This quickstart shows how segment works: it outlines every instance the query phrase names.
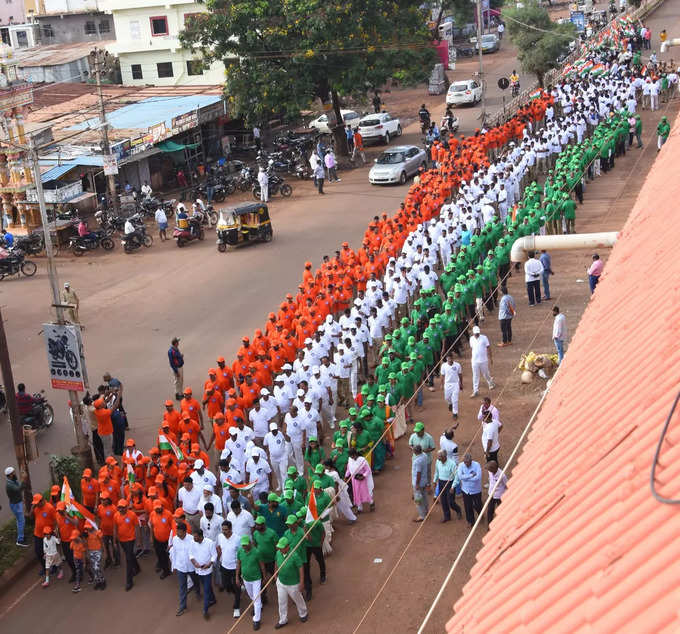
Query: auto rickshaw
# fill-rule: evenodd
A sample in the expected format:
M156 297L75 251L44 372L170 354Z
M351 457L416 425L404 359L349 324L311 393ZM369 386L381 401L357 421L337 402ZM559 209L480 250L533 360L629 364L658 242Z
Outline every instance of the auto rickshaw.
M273 233L267 205L263 203L253 203L231 208L227 208L220 210L217 226L217 247L219 252L225 252L228 246L238 246L242 244L259 241L268 242L272 240Z

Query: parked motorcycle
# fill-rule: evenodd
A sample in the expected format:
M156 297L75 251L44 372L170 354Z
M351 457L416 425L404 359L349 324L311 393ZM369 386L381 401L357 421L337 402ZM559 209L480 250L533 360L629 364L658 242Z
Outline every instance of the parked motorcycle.
M292 187L284 181L284 179L275 174L270 174L269 177L268 192L270 197L279 193L285 198L290 197L293 191ZM252 188L253 199L260 201L261 197L261 190L259 182L255 182Z
M204 240L205 234L203 227L199 225L197 221L189 220L190 225L189 228L184 229L176 226L173 231L173 237L176 241L178 247L183 247L187 244L195 240ZM193 231L192 228L192 223L193 225Z
M35 430L46 429L50 427L54 421L54 412L52 406L48 403L43 390L39 393L33 394L33 399L37 402L33 412L30 414L23 416L23 424L28 425Z
M147 248L151 247L153 243L153 238L146 233L146 229L143 224L140 226L133 222L136 230L134 234L124 234L121 239L121 245L125 253L128 254L133 252L139 249L143 246Z
M256 175L253 168L245 166L240 172L235 182L236 186L240 191L245 192L253 186L257 181Z
M176 200L174 199L164 201L154 197L150 198L146 198L139 200L139 207L142 214L147 217L153 218L157 209L161 207L164 211L168 219L174 214L174 207Z
M19 236L15 237L14 246L20 249L25 253L29 255L39 255L44 249L44 243L43 234L39 232L36 232L26 236ZM53 242L53 250L57 251L56 245Z
M7 257L0 259L0 280L7 276L16 275L20 272L29 277L33 276L37 270L37 265L33 262L29 260L25 260L25 254L21 249L13 248Z
M112 250L115 245L112 237L113 233L113 229L107 229L91 232L88 235L72 237L69 242L69 246L74 256L78 257L82 256L85 252L95 250L100 247L107 251Z

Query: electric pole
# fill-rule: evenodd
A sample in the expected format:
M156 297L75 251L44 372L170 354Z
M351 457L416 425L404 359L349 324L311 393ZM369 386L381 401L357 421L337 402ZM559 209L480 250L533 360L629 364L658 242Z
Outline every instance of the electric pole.
M0 311L0 368L3 380L7 407L19 472L19 481L24 483L25 487L23 492L25 509L30 510L32 503L32 492L28 462L26 455L22 422L18 413L16 403L15 389L7 342L1 310Z
M482 45L482 0L477 0L477 41L479 61L479 69L478 73L480 78L480 82L482 89L481 108L481 112L480 116L482 129L485 125L486 109L485 82L483 71L483 62L482 58L483 54Z
M108 125L106 119L105 105L102 88L101 76L105 63L105 52L101 49L96 48L91 52L94 59L94 67L99 103L99 109L100 127L102 138L101 145L105 156L110 156L111 152L108 134ZM120 215L120 207L116 189L115 176L111 174L107 176L107 187L110 200L116 215Z

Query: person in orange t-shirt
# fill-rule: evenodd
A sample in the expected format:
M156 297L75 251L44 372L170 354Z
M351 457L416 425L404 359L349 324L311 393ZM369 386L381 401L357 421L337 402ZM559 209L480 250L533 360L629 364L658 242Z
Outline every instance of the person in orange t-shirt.
M181 436L181 441L184 442L184 434L188 434L190 439L190 443L198 442L201 432L201 428L196 420L192 418L188 412L183 412L183 417L179 429Z
M242 345L237 352L237 356L243 355L244 359L247 363L251 363L255 357L255 348L251 345L248 337L242 337Z
M201 450L199 443L194 443L191 447L191 451L190 456L194 462L199 459L203 460L206 468L209 469L210 465L210 460L207 453Z
M206 390L203 396L202 404L206 411L209 422L212 423L216 415L223 412L224 406L224 399L222 393L216 390L214 384L206 387Z
M120 482L112 479L107 472L99 477L100 493L100 498L106 492L113 504L117 503L120 497Z
M44 558L43 545L44 529L47 527L53 530L56 525L56 513L55 509L50 503L46 502L42 495L34 494L32 501L31 512L34 518L34 548L36 556L40 563L41 575L44 571Z
M203 426L203 418L200 404L192 395L192 389L188 387L184 389L183 398L180 403L182 415L187 414L194 420L199 423L201 429ZM181 420L180 423L180 429L179 433L181 433Z
M127 592L133 587L133 577L141 571L134 551L136 528L139 523L137 515L128 508L128 504L126 500L120 499L117 505L118 511L114 517L114 537L120 544L124 552L126 563L126 583L125 588Z
M163 421L168 423L170 430L173 434L177 434L178 426L181 419L180 412L174 409L174 404L172 400L165 400L165 406L166 410L163 416Z
M226 441L229 437L229 433L228 430L229 426L226 422L224 414L218 414L214 420L212 428L212 434L206 450L208 450L212 447L213 441L215 444L215 448L219 458L225 447Z
M114 541L114 517L116 513L116 508L111 502L111 498L109 493L106 491L101 493L100 498L100 502L96 514L99 520L98 524L102 533L105 556L105 568L115 562L116 566L120 564L120 552L118 546Z
M83 472L81 481L82 503L90 512L94 512L97 502L99 491L100 489L98 481L92 477L92 469L86 468Z
M72 552L70 547L71 535L73 531L78 529L78 521L66 515L66 503L60 500L56 505L56 522L61 543L64 558L72 572L72 579L68 580L71 584L75 577L75 569Z
M80 586L85 568L86 542L81 538L79 530L74 530L71 535L71 549L74 561L74 566L76 571L75 576L75 584L72 590L75 593L80 592L81 588Z
M161 571L160 578L163 579L171 574L170 569L170 562L167 549L168 542L172 528L173 516L166 508L165 510L159 499L153 503L153 510L149 517L149 523L152 533L154 550L157 558L157 568Z
M232 370L228 367L226 365L224 357L217 357L217 381L223 394L233 386L233 375Z
M102 441L104 457L113 455L113 434L112 409L106 408L104 399L100 398L95 400L93 404L95 408L94 413L97 420L97 433Z
M103 575L102 560L102 531L87 523L84 527L89 565L90 573L93 578L95 590L104 590L107 586Z

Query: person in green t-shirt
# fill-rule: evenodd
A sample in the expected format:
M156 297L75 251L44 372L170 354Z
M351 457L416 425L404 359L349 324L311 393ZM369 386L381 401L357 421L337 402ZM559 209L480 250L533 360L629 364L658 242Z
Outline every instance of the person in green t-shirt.
M575 213L576 205L574 200L565 192L564 195L564 199L561 208L564 216L566 227L566 234L575 233Z
M346 470L349 457L348 451L346 447L346 442L344 438L340 438L335 441L335 447L330 454L330 458L333 462L339 474L343 477Z
M288 510L289 514L295 514L302 506L302 502L295 500L295 494L292 488L283 491L283 497L285 505Z
M274 560L276 548L276 544L280 537L277 533L266 525L262 516L257 517L252 538L259 553L266 572L270 575L274 575ZM263 592L264 597L267 591Z
M303 567L304 579L305 597L308 602L311 598L311 579L308 555L307 550L307 541L305 538L305 532L302 527L303 522L299 520L298 514L302 512L306 507L302 507L296 515L291 515L287 518L286 523L289 527L284 536L288 541L292 550L296 552L299 557Z
M295 466L291 465L287 469L288 477L284 483L284 487L288 481L292 482L292 487L296 494L296 498L302 501L302 500L306 499L307 491L307 485L306 481L302 475L299 475Z
M306 604L300 590L300 569L303 564L297 552L292 552L289 541L285 536L278 541L275 562L277 577L276 585L277 589L279 613L278 621L275 628L279 629L288 623L288 599L292 600L296 607L300 620L305 623L308 618L308 612Z
M661 147L665 144L670 132L670 125L667 120L667 116L663 116L657 126L657 151L660 151Z
M315 467L319 464L321 464L325 458L325 453L322 447L320 447L317 437L310 437L309 442L304 454L304 458L308 465L308 472L311 478L313 476Z
M241 579L248 595L253 602L254 611L253 620L253 625L254 629L259 629L261 618L262 605L261 590L262 580L265 574L265 570L261 555L258 549L253 547L251 539L248 535L243 535L240 541L241 545L237 552L237 566L236 577L237 581Z
M285 531L285 519L288 514L288 509L275 492L270 492L267 498L267 504L260 502L255 503L256 514L263 519L267 527L271 528L280 537Z

